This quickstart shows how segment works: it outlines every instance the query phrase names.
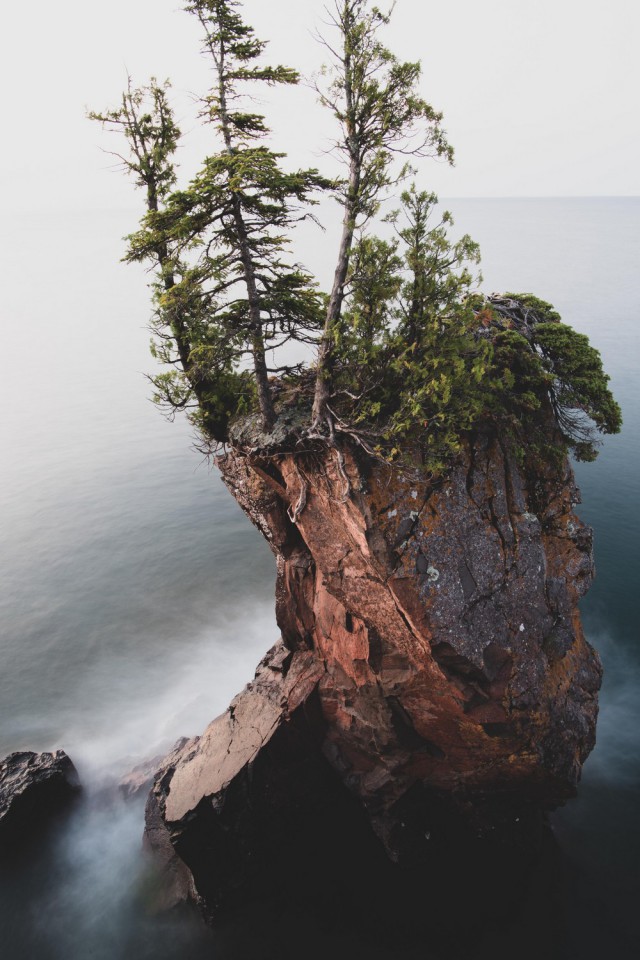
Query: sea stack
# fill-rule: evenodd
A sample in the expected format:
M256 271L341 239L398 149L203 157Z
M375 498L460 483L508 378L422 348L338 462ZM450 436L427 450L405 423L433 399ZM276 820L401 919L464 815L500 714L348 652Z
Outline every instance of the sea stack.
M235 445L217 461L227 488L268 541L277 561L276 609L281 638L259 666L255 679L201 735L170 755L160 768L148 803L149 841L167 863L168 842L185 880L183 896L198 902L208 918L292 864L302 844L306 859L338 849L348 862L350 843L362 861L367 846L398 868L428 862L440 833L478 837L522 820L521 812L551 808L574 794L584 760L594 745L601 668L597 655L584 638L577 605L594 578L591 532L573 512L579 497L569 463L524 467L495 432L476 433L446 476L434 482L418 467L394 466L370 456L355 444L286 450L286 421L279 424L280 447L265 446L250 419L237 428Z

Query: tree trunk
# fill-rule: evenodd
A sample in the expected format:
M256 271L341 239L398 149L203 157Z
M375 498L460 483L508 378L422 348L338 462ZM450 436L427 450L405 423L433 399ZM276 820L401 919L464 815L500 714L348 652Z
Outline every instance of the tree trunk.
M255 267L252 259L248 241L248 236L239 197L234 193L232 204L234 220L236 228L240 257L243 269L249 307L249 328L259 404L264 429L269 432L273 427L276 417L269 385L262 326L260 296L257 288ZM214 57L217 67L221 126L227 154L231 157L235 152L231 136L228 114L224 74L224 49L221 49L219 57Z
M243 267L249 307L251 342L259 404L265 430L271 431L276 418L268 378L261 318L260 300L255 277L255 270L252 260L240 202L237 196L233 197L233 208L241 260Z
M199 403L203 404L203 392L200 384L191 377L193 366L190 358L191 350L191 344L183 323L177 323L172 319L170 323L170 329L175 341L181 366ZM157 248L156 254L162 275L165 291L170 291L175 285L175 277L172 269L167 269L170 262L169 250L166 243L160 243ZM159 208L157 188L155 182L151 181L147 186L147 208L150 212L157 213Z
M331 393L335 355L335 332L341 313L353 239L361 184L362 158L361 146L356 135L356 123L353 92L352 59L347 40L348 31L345 25L343 30L344 50L344 69L346 120L346 142L350 159L349 164L349 179L338 259L323 332L318 351L314 401L312 411L312 428L319 429L328 416L327 406Z
M318 350L315 392L312 413L312 426L317 430L327 417L327 404L330 396L335 358L334 341L335 330L341 315L345 285L347 277L355 227L356 205L360 183L360 169L356 160L351 160L349 186L338 259L323 332Z

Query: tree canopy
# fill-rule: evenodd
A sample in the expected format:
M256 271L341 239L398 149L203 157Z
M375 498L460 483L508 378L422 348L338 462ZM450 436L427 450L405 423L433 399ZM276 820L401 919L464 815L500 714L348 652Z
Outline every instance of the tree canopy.
M586 337L564 324L550 305L528 293L484 297L479 291L479 248L468 235L453 240L451 214L438 212L438 199L415 182L408 158L430 156L453 162L440 114L420 95L421 64L401 62L381 41L390 16L368 0L336 0L322 45L330 61L316 83L318 98L335 123L334 153L343 165L343 176L329 177L314 169L288 170L285 155L270 148L267 120L254 106L259 90L300 82L295 69L266 62L266 44L244 20L239 0L191 0L184 9L200 23L204 54L212 65L213 85L201 98L201 119L214 130L215 147L191 182L179 187L175 157L181 136L171 108L169 84L152 79L140 88L130 82L115 109L89 114L125 142L116 155L145 196L145 210L137 230L129 236L126 259L151 265L155 278L152 352L163 369L151 376L155 400L171 413L185 409L207 444L214 447L229 442L234 418L254 413L268 436L283 410L296 405L301 436L334 445L347 436L373 455L393 460L411 449L434 474L444 471L472 430L498 429L518 451L548 457L572 451L577 458L594 459L599 434L618 432L622 421L599 356ZM343 215L332 289L324 294L308 270L294 260L290 243L295 223L311 218L321 193L334 197ZM307 362L286 362L285 348L293 343L306 347Z

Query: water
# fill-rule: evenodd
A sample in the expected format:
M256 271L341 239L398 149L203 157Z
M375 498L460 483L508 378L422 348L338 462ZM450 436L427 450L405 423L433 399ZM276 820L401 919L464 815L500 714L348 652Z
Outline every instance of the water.
M7 960L117 960L225 956L207 936L182 921L153 918L146 913L147 869L140 852L142 808L116 799L109 784L140 759L168 747L178 736L199 733L251 676L256 663L277 635L273 613L274 564L268 548L191 445L189 427L165 422L149 402L142 372L150 370L145 322L149 312L145 274L119 263L122 235L131 229L135 214L98 212L16 218L4 223L1 376L0 577L3 587L0 599L0 756L17 749L67 749L88 788L82 806L57 834L39 862L21 877L0 875L2 942ZM595 527L598 579L582 608L587 635L604 658L606 673L597 748L587 764L579 797L553 818L564 855L568 957L636 956L639 834L636 820L640 790L640 737L637 560L640 457L637 372L640 301L640 199L458 200L449 202L459 228L481 242L486 290L532 291L550 301L600 348L626 419L623 434L607 440L598 462L577 469L584 500L580 515Z

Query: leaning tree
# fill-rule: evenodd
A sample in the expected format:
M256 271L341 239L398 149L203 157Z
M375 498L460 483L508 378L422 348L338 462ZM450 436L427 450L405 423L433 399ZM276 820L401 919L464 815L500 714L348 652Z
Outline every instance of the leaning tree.
M420 63L400 61L380 40L380 29L389 22L390 16L365 0L337 0L331 16L332 35L321 39L330 56L329 83L317 86L321 103L331 111L340 129L334 146L347 170L341 192L343 223L337 262L318 353L315 391L312 418L315 428L322 427L331 393L336 353L335 345L343 304L353 242L358 224L366 223L377 213L384 191L402 176L404 170L393 172L396 157L434 155L444 157L452 163L453 154L440 123L442 117L419 93Z
M146 88L126 91L119 108L90 116L123 133L130 151L119 156L138 184L147 187L147 212L138 231L130 237L127 259L156 265L160 282L156 290L155 355L172 369L154 378L158 398L174 410L194 401L201 425L213 442L225 442L230 415L249 407L254 393L265 430L271 429L276 418L269 375L289 370L272 359L290 341L310 342L321 325L322 299L310 274L287 258L288 234L295 223L310 215L315 192L332 188L334 184L314 170L284 171L282 157L263 143L269 132L263 116L251 109L250 93L258 87L298 83L299 75L288 67L263 65L264 44L241 18L236 0L195 0L185 8L200 21L204 37L204 51L213 64L214 86L202 99L202 117L217 131L218 149L206 158L200 171L186 188L177 190L173 156L180 136L167 103L166 90L154 81ZM247 378L247 358L254 371Z

